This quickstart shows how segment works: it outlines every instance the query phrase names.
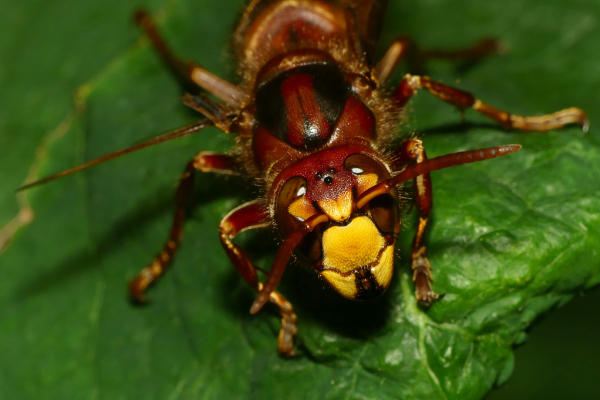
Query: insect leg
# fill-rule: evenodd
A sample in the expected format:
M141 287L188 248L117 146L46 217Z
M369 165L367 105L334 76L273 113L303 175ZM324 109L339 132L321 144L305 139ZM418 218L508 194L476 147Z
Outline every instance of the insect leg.
M428 227L433 198L431 181L429 173L425 173L414 178L414 187L415 201L419 216L419 221L411 252L413 276L413 280L416 286L415 292L417 301L423 305L428 306L435 300L439 298L438 294L434 293L431 287L431 283L433 279L431 273L431 266L428 259L425 241L425 234ZM426 161L427 157L421 141L414 139L410 139L403 142L396 151L396 154L399 158L406 166Z
M186 92L196 95L200 93L202 89L207 91L229 104L237 107L241 106L244 96L242 91L238 87L215 75L195 63L182 60L173 54L156 28L153 20L146 10L138 10L134 16L137 23L143 30L161 57L163 61L173 74Z
M418 49L417 54L422 60L433 59L460 60L474 60L482 58L494 53L501 53L506 51L506 45L496 39L488 38L483 38L469 47L455 50L427 49Z
M399 62L405 57L410 49L409 63L412 67L411 71L414 69L420 70L423 63L428 59L469 60L474 60L485 57L490 54L500 52L502 47L501 43L494 39L489 38L481 40L469 47L461 49L448 51L435 49L425 50L418 49L414 43L406 36L401 36L393 41L386 51L384 55L375 67L373 75L376 81L380 84L384 83L389 77L391 73Z
M401 36L392 42L379 62L378 62L373 71L373 76L376 82L377 82L381 85L386 81L396 66L406 54L411 44L410 40L406 36Z
M432 291L430 282L432 281L431 268L424 243L425 234L432 205L432 194L430 176L430 172L454 166L487 160L508 155L520 150L521 145L506 145L449 154L431 159L427 158L421 141L413 139L403 142L395 152L397 160L393 163L394 169L405 168L403 171L392 177L377 184L361 194L356 201L356 208L361 209L372 199L385 193L389 193L396 185L414 179L415 198L417 207L419 211L419 223L413 244L412 255L412 268L414 272L413 278L416 282L416 297L419 302L427 306L439 296Z
M232 241L235 236L245 230L265 227L270 224L268 212L261 200L255 200L236 208L223 218L219 226L221 241L231 261L247 283L253 288L260 292L263 288L263 284L259 282L256 272L256 269L243 249ZM290 356L294 355L293 338L297 331L296 326L297 318L290 303L279 293L274 291L270 293L269 301L278 307L281 317L281 327L279 335L278 350L283 355Z
M194 176L195 171L208 172L230 173L231 174L236 173L236 163L234 158L230 155L218 154L207 152L199 152L194 159L187 164L175 195L176 205L172 226L169 237L161 252L150 265L143 269L129 284L129 289L132 299L138 302L145 302L145 291L150 284L157 280L160 275L162 275L168 266L178 248L182 235L186 211L190 204L193 190Z
M398 107L403 107L406 103L419 89L423 89L442 100L457 107L462 111L471 108L481 114L493 119L505 128L527 131L543 131L563 127L569 124L580 124L586 132L589 122L585 113L580 109L575 107L558 111L552 114L532 117L513 115L484 103L467 92L433 81L428 76L413 76L407 73L394 93L394 97L397 102Z

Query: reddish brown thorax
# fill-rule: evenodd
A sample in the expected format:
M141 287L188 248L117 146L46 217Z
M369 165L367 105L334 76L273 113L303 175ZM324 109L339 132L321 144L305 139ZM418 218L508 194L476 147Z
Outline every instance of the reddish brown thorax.
M318 51L292 51L281 56L266 65L259 74L262 80L257 81L255 98L256 120L253 142L254 161L259 169L267 171L275 164L287 160L292 162L318 150L344 143L362 143L367 150L372 148L371 144L377 137L375 119L373 113L357 95L348 79L348 74L342 71L341 66ZM288 68L295 63L295 58L300 58L304 64L295 68Z
M292 146L302 148L309 149L313 143L318 144L326 140L331 135L331 124L325 114L323 106L317 99L313 76L309 73L293 73L285 79L281 85L281 94L284 104L284 108L287 115L287 139Z

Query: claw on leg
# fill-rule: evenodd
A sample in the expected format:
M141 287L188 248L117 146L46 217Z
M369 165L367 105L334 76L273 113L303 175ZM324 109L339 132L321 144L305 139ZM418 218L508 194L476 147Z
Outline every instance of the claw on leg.
M428 307L436 300L441 297L432 290L431 283L433 280L431 273L431 266L428 260L425 247L421 247L416 254L413 254L413 261L412 265L413 275L413 280L415 283L415 293L417 301L422 305Z
M297 333L297 317L291 305L284 296L277 292L273 292L270 296L270 302L274 303L279 309L281 317L281 326L278 338L278 350L280 354L288 357L292 357L296 354L294 350L293 341L294 338ZM258 288L262 289L262 284L260 284Z

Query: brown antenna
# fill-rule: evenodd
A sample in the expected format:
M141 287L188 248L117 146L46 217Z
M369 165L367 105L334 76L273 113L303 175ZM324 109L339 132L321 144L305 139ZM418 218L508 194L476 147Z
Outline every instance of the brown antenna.
M378 196L390 192L392 188L401 183L430 172L450 167L491 159L508 155L516 152L521 149L521 145L515 144L510 144L468 151L453 153L429 159L413 165L394 177L383 181L369 189L360 195L356 202L357 209L359 209L365 206L369 201Z
M99 164L144 148L156 145L164 142L183 137L193 134L205 128L214 125L210 120L206 119L201 121L150 139L132 146L128 148L109 153L75 167L49 176L25 185L16 190L18 192L32 188L80 171Z

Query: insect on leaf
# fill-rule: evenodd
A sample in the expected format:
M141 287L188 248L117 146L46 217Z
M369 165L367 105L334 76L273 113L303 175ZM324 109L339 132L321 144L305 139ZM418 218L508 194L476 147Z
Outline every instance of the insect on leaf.
M487 102L520 114L537 115L576 105L590 114L591 126L587 135L575 127L539 134L507 132L469 111L464 125L457 110L421 92L409 104L408 121L399 127L399 135L422 131L429 156L508 143L523 144L523 150L509 157L432 173L435 206L428 250L434 270L435 290L446 295L427 310L416 305L408 258L414 227L414 213L403 222L396 273L386 294L374 302L352 303L324 289L325 284L297 268L287 268L282 285L300 317L298 359L281 359L272 346L280 326L276 313L267 309L254 318L247 313L255 294L240 279L220 246L216 227L225 213L257 193L241 179L201 175L196 181L196 205L189 216L182 245L167 276L148 293L150 304L138 308L127 301L126 283L157 254L169 232L174 186L188 161L200 150L228 151L234 140L215 128L136 153L25 193L35 215L32 223L18 230L0 257L3 277L0 283L0 398L68 398L355 399L479 399L510 376L514 363L513 346L526 340L526 331L538 317L600 281L600 140L597 86L599 28L591 17L600 11L597 4L509 0L495 5L469 0L458 7L449 1L390 1L380 48L404 32L424 47L457 48L489 36L501 38L510 46L510 52L471 64L437 61L426 65L428 76L471 92ZM0 140L13 144L17 136L28 146L16 171L10 191L18 186L36 148L41 148L39 176L55 172L195 121L197 117L178 102L181 92L145 41L129 46L113 36L110 40L120 44L111 61L101 58L77 93L77 102L57 134L27 139L31 122L44 110L28 110L10 131L3 125ZM241 2L183 0L161 4L155 2L161 29L177 52L225 78L234 79L232 60L224 56ZM269 267L276 249L275 235L268 232L240 236L259 266ZM85 11L111 26L129 19L129 10L113 14L104 1ZM23 87L33 90L31 72L15 74ZM42 116L48 132L60 121ZM52 68L58 74L72 67L56 63ZM55 28L67 30L73 22L69 19ZM102 44L102 38L90 39L89 48ZM45 103L54 101L44 86ZM95 57L83 47L81 57Z

